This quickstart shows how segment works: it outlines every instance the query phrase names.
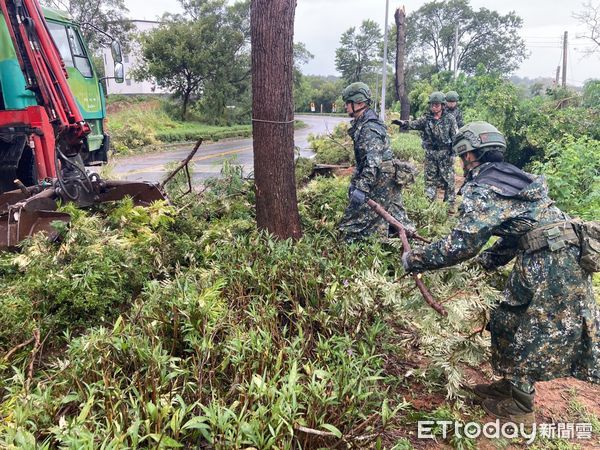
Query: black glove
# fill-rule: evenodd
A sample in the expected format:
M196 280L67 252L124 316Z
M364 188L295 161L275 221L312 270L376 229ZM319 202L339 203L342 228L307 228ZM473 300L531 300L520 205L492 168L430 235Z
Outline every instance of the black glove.
M355 189L354 189L350 195L350 202L351 206L356 207L358 207L367 201L367 196L365 192L357 188Z
M400 127L404 127L406 125L408 121L405 120L401 120L395 119L390 122L395 125L399 125Z
M348 190L348 197L350 200L350 196L351 198L353 191L357 188L355 188L354 184L350 184Z

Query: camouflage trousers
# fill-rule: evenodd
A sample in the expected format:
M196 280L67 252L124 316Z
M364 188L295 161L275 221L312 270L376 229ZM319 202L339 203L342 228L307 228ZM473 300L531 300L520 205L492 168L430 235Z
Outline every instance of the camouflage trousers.
M425 182L425 194L431 200L435 200L438 186L444 189L444 201L451 203L455 202L454 156L448 149L438 150L425 149L425 156L424 172Z
M595 301L590 275L578 265L579 248L574 245L555 251L543 250L528 254L522 252L518 254L508 283L504 291L504 301L492 311L489 325L492 339L492 365L496 373L510 379L532 384L536 381L543 381L561 377L572 376L585 381L600 383L600 309Z
M349 203L340 222L338 228L344 239L348 242L352 242L366 237L373 234L377 234L383 237L389 237L390 231L394 232L386 221L378 215L366 204L355 207ZM404 208L402 201L401 189L392 178L386 175L382 175L380 179L368 197L380 204L397 220L404 226L407 231L413 232L417 229L408 217Z

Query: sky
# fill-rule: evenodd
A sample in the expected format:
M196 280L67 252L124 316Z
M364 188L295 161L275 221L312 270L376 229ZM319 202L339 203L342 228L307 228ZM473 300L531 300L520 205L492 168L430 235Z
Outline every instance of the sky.
M600 54L589 56L584 55L583 50L592 46L591 41L579 38L583 30L571 14L583 9L583 0L471 0L470 4L474 9L487 8L503 14L513 11L523 19L523 26L520 34L525 40L530 56L514 74L519 76L532 78L543 77L555 78L557 65L562 65L562 35L568 31L568 46L567 83L580 86L588 79L600 77ZM386 0L298 0L296 9L294 42L302 42L315 57L301 69L305 74L326 75L339 75L335 68L335 52L343 32L354 26L358 27L366 19L373 19L384 29ZM156 20L165 12L182 12L179 3L175 0L125 0L132 19ZM404 5L408 15L424 4L425 0L406 0L402 2L390 0L389 7L388 25L393 24L393 15L396 8Z

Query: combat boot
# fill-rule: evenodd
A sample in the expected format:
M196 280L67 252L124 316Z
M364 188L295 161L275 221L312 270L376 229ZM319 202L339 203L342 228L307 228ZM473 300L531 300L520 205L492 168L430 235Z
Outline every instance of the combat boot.
M534 401L535 391L528 393L521 391L512 385L511 394L511 398L499 399L487 399L482 402L482 408L493 417L516 423L532 424L535 420L534 409Z
M479 400L491 399L498 400L511 398L511 394L512 384L508 380L504 378L500 380L489 384L478 384L471 388L471 391L477 396Z

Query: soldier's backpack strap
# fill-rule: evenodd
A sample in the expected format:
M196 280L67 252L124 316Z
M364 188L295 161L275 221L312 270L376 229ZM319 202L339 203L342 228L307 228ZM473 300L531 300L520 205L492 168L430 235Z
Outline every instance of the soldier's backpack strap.
M547 248L551 251L557 251L569 245L579 245L580 240L571 221L565 221L534 228L520 238L518 242L518 247L528 253L532 253Z
M578 236L581 250L580 253L580 264L583 269L591 273L596 272L600 272L600 222L594 221L585 222L579 219L573 219L573 226Z

